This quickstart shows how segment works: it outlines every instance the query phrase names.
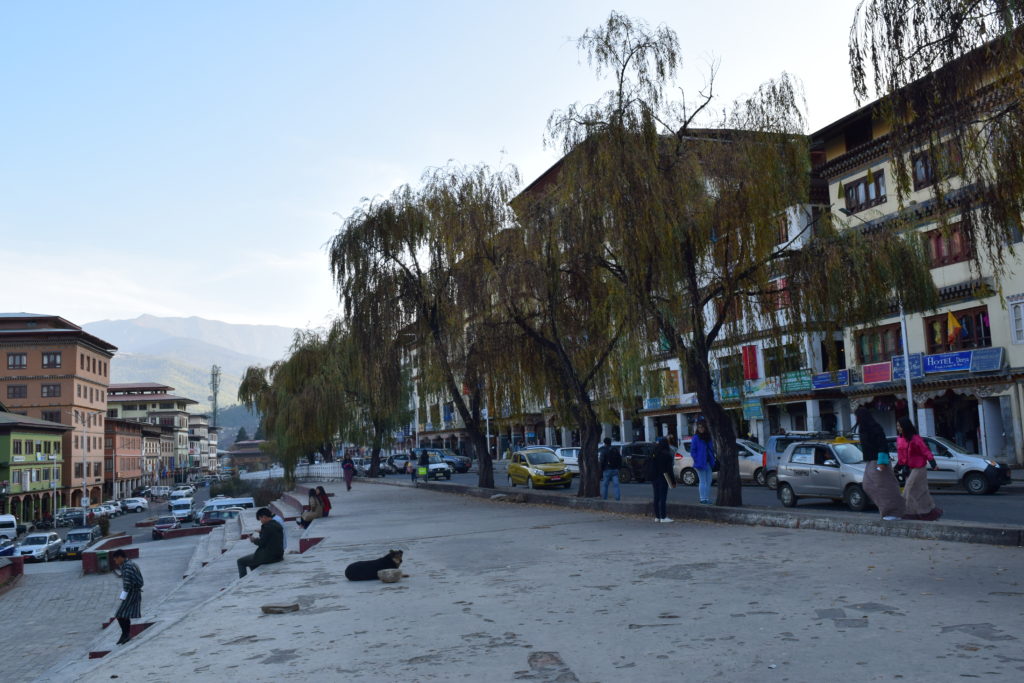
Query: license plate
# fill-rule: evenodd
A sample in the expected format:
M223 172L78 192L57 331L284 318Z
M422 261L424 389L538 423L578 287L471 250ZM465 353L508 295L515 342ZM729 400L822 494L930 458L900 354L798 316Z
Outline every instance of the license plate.
M552 481L556 481L561 480L562 477L560 476L552 476L548 478Z

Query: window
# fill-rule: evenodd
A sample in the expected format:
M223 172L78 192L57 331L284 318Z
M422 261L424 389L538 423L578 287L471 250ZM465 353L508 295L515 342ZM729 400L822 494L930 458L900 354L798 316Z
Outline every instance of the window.
M8 369L25 369L27 366L27 354L23 353L7 353L7 365Z
M719 365L721 380L721 386L726 387L739 385L743 379L743 365L741 353L727 356L723 356L719 358Z
M955 144L951 141L947 141L927 150L913 155L911 159L914 185L914 190L919 190L934 184L938 180L960 174L961 158Z
M845 184L845 197L846 207L849 211L856 212L878 205L886 201L886 190L884 172L873 173L869 171L867 175Z
M892 357L902 353L902 337L899 323L866 330L856 334L857 363L866 364L890 361Z
M967 261L972 257L971 241L969 232L962 221L949 226L945 229L936 229L923 233L931 268Z
M763 305L766 310L782 310L788 308L791 303L790 294L788 290L787 278L778 278L767 283L767 291L764 297L764 303Z
M990 323L986 307L949 312L924 319L927 346L929 355L952 351L988 347L992 345ZM955 325L951 325L951 318L955 321Z
M22 445L21 440L12 440L12 454L17 455L22 454Z
M62 358L62 352L44 352L42 355L42 367L54 369L61 368Z
M53 443L53 453L57 455L60 455L61 451L61 441L57 441Z
M41 395L43 398L52 397L61 397L61 384L43 384L41 387Z
M28 394L28 389L27 385L8 385L7 390L7 399L27 398Z
M802 360L803 356L797 344L792 343L773 347L766 347L763 351L765 362L765 376L781 376L788 372L799 370L803 365Z
M42 413L42 419L47 421L54 422L60 422L61 417L61 413L59 410L55 411L51 410L43 410Z
M1007 298L1009 309L1011 325L1011 340L1013 344L1024 344L1024 296L1017 295Z
M802 446L795 448L791 456L790 462L796 464L804 464L809 465L814 464L814 450L813 446Z
M83 479L83 463L77 462L74 466L74 477L77 479Z

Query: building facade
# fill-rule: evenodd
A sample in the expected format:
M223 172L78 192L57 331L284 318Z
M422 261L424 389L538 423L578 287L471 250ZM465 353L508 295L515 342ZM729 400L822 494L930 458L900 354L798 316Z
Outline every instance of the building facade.
M62 481L65 435L72 430L71 426L32 418L0 410L0 514L13 514L22 522L50 517L58 507L58 491L63 488Z
M167 453L166 437L161 439L161 456L163 463L159 478L177 482L187 481L190 475L198 472L198 460L194 463L190 455L188 406L196 405L198 401L172 394L174 387L152 382L111 384L108 390L108 417L148 423L168 428L172 434L171 453Z

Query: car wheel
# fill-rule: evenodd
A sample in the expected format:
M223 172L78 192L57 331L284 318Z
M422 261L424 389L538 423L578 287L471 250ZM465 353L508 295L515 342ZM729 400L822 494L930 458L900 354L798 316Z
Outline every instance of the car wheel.
M765 486L766 482L764 473L763 468L758 468L754 473L753 477L756 484L760 486Z
M535 489L534 479L533 481L532 477L528 477L527 480L527 488L530 489Z
M626 484L627 483L632 483L633 479L632 471L628 468L620 468L619 475L620 483Z
M681 473L681 479L683 484L687 486L696 486L699 482L699 478L695 470L691 468L685 468Z
M976 495L982 495L990 492L990 487L987 481L983 475L977 472L970 472L964 478L964 486L969 493Z
M451 474L447 474L446 476L445 474L445 480L450 480L451 478Z
M143 508L141 507L136 507L133 511L137 513L142 512Z
M769 472L765 477L765 483L769 489L773 490L777 490L778 486L778 478L776 472Z
M516 484L510 475L507 476L507 480L508 486L513 489L516 485Z
M777 496L784 507L795 507L798 501L798 498L790 485L785 483L779 484Z
M843 499L848 508L852 511L859 512L865 510L868 504L868 499L861 486L857 484L852 484L845 490Z

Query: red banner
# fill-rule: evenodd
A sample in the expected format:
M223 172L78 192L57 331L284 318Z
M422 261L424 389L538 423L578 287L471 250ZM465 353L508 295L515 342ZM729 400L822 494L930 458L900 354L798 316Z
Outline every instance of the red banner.
M863 378L863 383L874 383L887 382L892 380L892 367L890 362L881 363L867 364L862 366Z

